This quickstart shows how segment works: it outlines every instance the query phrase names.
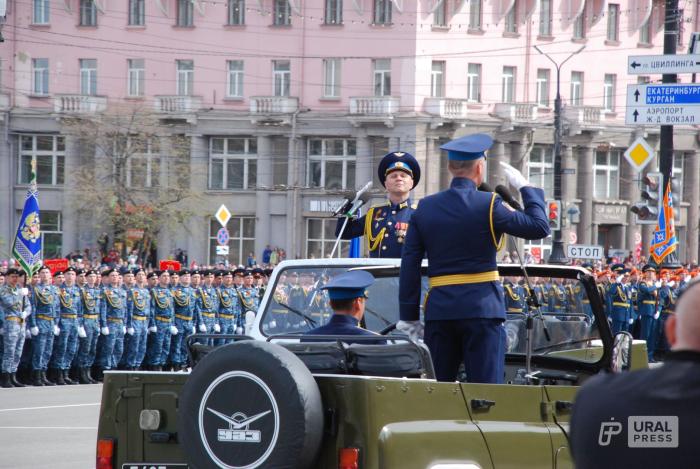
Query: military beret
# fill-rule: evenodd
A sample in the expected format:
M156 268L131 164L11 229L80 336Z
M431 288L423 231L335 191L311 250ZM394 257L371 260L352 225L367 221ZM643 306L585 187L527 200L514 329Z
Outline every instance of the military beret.
M70 266L63 271L64 274L68 272L70 272L77 273L77 272L76 268Z
M194 276L195 275L200 275L200 277L203 273L203 272L197 269L194 269L190 271L190 275Z
M57 270L53 275L54 277L61 276L63 275L63 271L59 270Z
M335 277L321 288L328 290L329 299L334 300L352 299L366 296L365 289L374 283L374 279L373 275L366 271L349 271Z
M5 277L6 273L2 271L0 271L0 277Z
M264 270L264 275L268 277L270 277L272 275L273 269L269 269L269 268Z
M215 278L220 278L224 276L224 270L216 270L214 273Z
M182 276L185 275L189 275L192 273L187 269L181 269L178 273L178 275Z
M167 272L172 276L180 276L179 271L173 270L168 270Z
M254 268L252 271L253 275L257 277L261 277L265 274L264 273L263 269L259 268Z
M98 272L96 270L90 269L85 272L86 275L98 275Z
M5 275L9 276L10 275L20 275L20 270L16 268L8 268L5 274Z
M158 278L159 276L158 272L156 271L154 271L147 274L147 279Z
M246 269L242 268L235 268L237 269L233 270L232 275L237 276L244 276L244 274L246 271Z
M253 270L243 270L242 274L240 274L244 277L252 277L254 274Z
M110 275L114 270L114 269L109 268L102 271L101 274L102 277L106 277Z
M43 270L48 270L50 273L50 268L48 266L44 265L42 265L38 270L38 272L41 272Z
M384 187L387 175L392 172L397 170L404 171L413 177L413 188L417 185L420 179L420 166L416 159L411 154L404 152L392 152L385 155L380 162L378 168L378 176L381 183Z
M137 268L133 268L130 272L131 273L134 275L139 274L137 273L144 272L145 274L145 270L144 269L140 267L135 267Z
M477 159L485 156L485 152L493 146L493 140L491 136L482 133L478 133L459 138L451 141L439 147L448 152L448 159L455 161L468 161Z

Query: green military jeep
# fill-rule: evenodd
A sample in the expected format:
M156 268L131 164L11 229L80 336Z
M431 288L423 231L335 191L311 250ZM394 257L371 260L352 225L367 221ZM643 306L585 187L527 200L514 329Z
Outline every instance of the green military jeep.
M351 259L284 261L273 273L258 312L247 314L246 335L227 337L231 343L212 348L205 334L189 338L193 372L109 372L105 374L98 434L97 467L126 469L221 468L456 469L502 467L572 467L567 438L570 411L579 385L594 374L647 366L645 344L632 341L628 334L612 335L591 275L582 268L539 265L526 267L532 285L539 295L539 308L510 309L506 326L508 340L505 385L471 384L464 380L452 383L436 382L428 349L393 330L398 317L398 276L400 260ZM298 335L327 320L331 313L321 283L350 268L370 270L378 280L369 290L364 326L387 336L384 344L371 337L365 343L315 335L319 342L300 342ZM523 275L519 266L502 264L499 268L502 277L516 285ZM547 298L547 286L560 285L556 298ZM427 292L427 276L422 287Z

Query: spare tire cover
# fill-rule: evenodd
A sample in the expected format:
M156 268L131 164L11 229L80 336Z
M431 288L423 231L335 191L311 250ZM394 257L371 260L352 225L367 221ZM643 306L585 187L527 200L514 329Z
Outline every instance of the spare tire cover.
M214 467L237 469L267 467L296 469L311 467L319 451L323 430L323 417L321 396L314 378L300 359L281 346L261 341L241 341L217 348L199 362L184 385L180 398L178 414L178 439L184 450L189 466L200 469Z

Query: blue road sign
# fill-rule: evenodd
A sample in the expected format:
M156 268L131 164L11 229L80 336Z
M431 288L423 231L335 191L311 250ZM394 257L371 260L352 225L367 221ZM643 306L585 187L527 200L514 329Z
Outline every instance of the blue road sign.
M228 230L224 227L223 227L218 230L217 235L217 240L218 244L223 246L228 244L230 238Z

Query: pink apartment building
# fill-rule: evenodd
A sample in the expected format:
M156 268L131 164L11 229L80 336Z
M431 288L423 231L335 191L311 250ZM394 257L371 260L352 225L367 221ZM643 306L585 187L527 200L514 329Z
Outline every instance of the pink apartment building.
M215 261L216 209L224 202L234 215L228 226L232 234L230 262L238 263L267 244L284 247L290 256L325 256L331 251L335 221L327 216L344 189L354 189L373 179L378 203L383 195L375 173L377 161L389 150L409 151L420 160L424 173L414 198L448 187L446 160L438 147L445 141L472 132L490 132L496 141L489 161L507 160L525 171L532 182L552 193L554 177L562 177L564 209L581 212L577 222L566 224L564 240L634 251L640 236L647 247L652 227L636 225L629 205L639 199L639 177L621 155L638 135L658 146L658 127L636 128L624 126L626 86L641 81L659 81L661 77L627 75L627 56L662 52L664 3L656 0L9 0L0 53L0 116L6 137L0 147L0 219L13 221L0 230L0 249L7 250L26 191L28 160L39 158L40 202L47 255L59 255L94 243L101 230L90 215L74 209L75 170L101 156L80 146L65 131L66 117L90 119L128 103L138 107L162 124L163 140L143 150L128 179L135 190L167 184L168 132L189 137L189 187L199 195L196 213L182 229L163 231L158 241L158 258L179 247L201 262ZM700 187L697 128L676 127L674 169L682 185L681 219L678 225L681 260L697 260ZM563 175L553 174L553 102L556 91L556 69L535 46L559 62L584 46L562 69L560 84L564 106ZM686 53L690 33L698 29L698 0L681 2L679 52ZM503 179L490 163L492 183ZM529 246L549 250L550 239Z

